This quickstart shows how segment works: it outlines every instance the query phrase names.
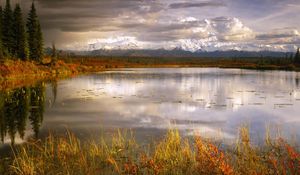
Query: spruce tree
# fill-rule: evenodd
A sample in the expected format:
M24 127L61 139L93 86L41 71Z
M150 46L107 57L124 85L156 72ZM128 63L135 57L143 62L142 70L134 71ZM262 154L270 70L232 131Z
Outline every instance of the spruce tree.
M296 54L295 53L295 58L294 59L295 63L300 63L300 52L298 47Z
M26 44L26 33L24 23L23 21L21 9L19 4L16 4L16 6L14 12L14 20L13 25L14 35L14 45L13 49L14 51L14 55L22 60L26 60L27 56L26 49L27 51Z
M3 59L3 49L2 34L2 6L0 6L0 59Z
M291 53L289 58L292 63L294 60L294 55L295 54Z
M35 61L40 62L42 61L43 51L43 41L41 28L36 11L34 3L32 3L31 9L28 15L27 22L27 29L28 39L29 53L29 57L30 59Z
M52 43L52 55L51 53L52 60L52 64L54 64L57 60L57 52L56 47L54 43Z
M38 60L42 60L42 59L44 51L43 46L43 36L41 28L39 21L38 22L37 29L37 33L36 35L38 44L37 42L37 57L40 59Z
M6 5L3 12L2 28L2 32L3 36L2 35L3 43L4 50L8 52L7 54L9 54L6 56L12 56L13 52L14 39L13 36L13 13L10 4L10 0L6 0Z

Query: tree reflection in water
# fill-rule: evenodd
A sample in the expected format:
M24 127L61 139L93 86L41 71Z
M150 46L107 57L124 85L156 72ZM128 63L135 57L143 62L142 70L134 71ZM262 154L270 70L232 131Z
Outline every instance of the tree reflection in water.
M29 120L33 130L35 138L37 138L39 133L39 129L41 125L43 120L43 116L45 105L45 83L37 83L35 86L18 88L13 90L5 91L0 92L0 135L2 143L4 143L6 137L9 137L12 145L15 143L15 138L17 133L21 139L24 139L27 121Z

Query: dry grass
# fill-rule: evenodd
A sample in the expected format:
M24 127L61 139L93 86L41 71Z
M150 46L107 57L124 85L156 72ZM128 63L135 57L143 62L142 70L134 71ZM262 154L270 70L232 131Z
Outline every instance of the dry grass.
M53 80L60 79L68 77L75 76L79 74L95 72L103 70L100 66L93 66L95 67L74 63L65 63L64 61L60 60L53 64L38 64L35 62L30 61L10 60L5 60L0 63L0 90L6 90L25 86L34 84L38 81Z
M54 63L50 63L51 58L44 58L44 64L39 64L32 61L8 60L2 60L0 64L0 89L8 89L14 87L19 87L30 84L37 80L44 80L58 78L63 78L77 75L79 74L96 72L118 68L167 68L190 67L208 67L231 68L261 69L265 69L299 70L296 65L291 64L284 60L278 60L276 61L268 60L263 64L256 59L241 59L237 60L231 59L216 59L184 58L143 58L137 57L125 58L119 57L121 58L83 57L75 57L59 60Z
M111 141L107 141L103 139L81 143L70 131L66 137L55 137L51 134L45 141L29 142L21 146L14 151L14 158L4 171L8 174L38 175L49 174L77 174L146 174L222 174L226 175L239 174L288 174L295 175L300 173L300 159L298 151L283 140L284 139L269 140L264 147L258 147L251 145L248 128L240 128L240 137L235 148L220 149L218 146L209 141L197 136L192 139L186 139L182 138L177 130L170 130L167 134L164 139L154 144L142 146L136 143L132 132L118 132L113 136Z

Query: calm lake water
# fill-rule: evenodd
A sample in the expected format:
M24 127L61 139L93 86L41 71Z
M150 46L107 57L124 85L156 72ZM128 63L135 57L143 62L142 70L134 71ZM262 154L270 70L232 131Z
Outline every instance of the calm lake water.
M39 83L31 87L24 87L8 92L2 92L0 98L0 124L1 138L4 144L15 143L22 143L24 139L31 137L43 138L50 132L65 134L66 128L70 130L82 139L97 137L101 135L108 136L117 129L133 129L137 138L142 141L162 137L169 128L176 127L185 135L199 134L205 137L219 138L225 140L236 140L238 128L242 125L248 125L251 131L251 135L256 142L263 141L267 126L274 137L279 136L296 141L300 141L300 73L279 71L259 71L232 69L202 68L162 68L160 69L125 69L78 77L57 82Z

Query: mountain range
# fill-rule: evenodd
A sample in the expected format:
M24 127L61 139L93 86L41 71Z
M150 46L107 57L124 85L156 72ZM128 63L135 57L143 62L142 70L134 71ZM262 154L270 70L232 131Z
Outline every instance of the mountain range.
M271 57L281 58L288 57L293 53L287 52L265 51L240 51L236 50L218 51L210 51L212 52L198 50L194 52L184 50L177 48L172 50L160 49L151 50L143 49L126 49L128 50L120 49L103 49L87 51L62 51L62 52L74 55L87 56L101 56L124 57L189 57L210 58L250 58Z

